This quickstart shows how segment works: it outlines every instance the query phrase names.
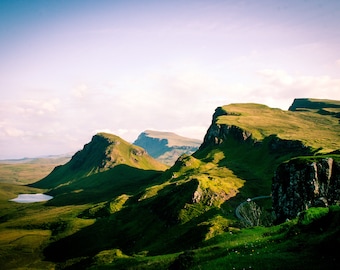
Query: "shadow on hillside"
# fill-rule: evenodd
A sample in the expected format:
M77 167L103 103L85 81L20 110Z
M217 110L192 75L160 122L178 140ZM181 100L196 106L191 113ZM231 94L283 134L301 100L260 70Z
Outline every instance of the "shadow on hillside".
M67 185L63 185L49 191L48 194L49 194L55 197L46 203L46 205L54 206L75 205L103 202L122 194L133 195L149 186L156 184L159 181L158 176L160 176L162 172L153 170L144 170L122 164L116 166L112 169L75 180Z
M222 151L225 157L217 163L217 167L225 167L231 170L236 177L245 181L244 185L238 190L238 194L225 202L222 206L223 209L234 209L240 203L248 198L271 194L272 178L278 165L285 161L297 156L313 154L312 149L306 147L299 141L293 141L280 139L275 135L267 136L263 141L255 142L250 139L245 141L241 141L231 137L227 139L224 143L216 146L211 146L196 152L193 156L206 162L214 162L214 155L210 154L218 151Z
M224 145L225 158L219 162L218 166L223 166L229 168L238 177L246 181L244 186L242 189L245 197L251 197L263 195L269 195L271 192L272 177L274 176L275 171L279 164L294 157L313 154L312 149L303 145L300 141L279 139L276 135L272 135L265 138L263 141L255 142L251 140L241 143L236 141L232 141Z
M132 255L140 252L147 251L149 255L167 254L197 247L204 238L209 226L205 225L196 226L213 216L217 210L213 209L210 210L184 224L180 224L178 220L179 212L191 197L192 190L196 186L192 183L186 183L182 186L171 185L161 190L161 195L140 201L139 202L140 194L132 197L127 201L121 210L107 217L97 218L95 223L71 235L61 239L49 245L44 251L47 260L57 262L61 262L79 257L87 256L92 257L101 251L116 248L122 250L124 254Z

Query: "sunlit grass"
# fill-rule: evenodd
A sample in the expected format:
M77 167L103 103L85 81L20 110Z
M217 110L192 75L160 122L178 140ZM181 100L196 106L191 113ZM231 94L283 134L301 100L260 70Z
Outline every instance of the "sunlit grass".
M282 139L295 140L299 140L315 149L323 148L323 153L338 149L340 148L340 142L339 138L340 130L340 126L337 118L330 116L318 114L314 112L293 112L270 108L264 105L247 103L249 104L234 104L223 106L223 110L229 113L235 113L231 115L223 115L218 117L217 123L220 124L234 125L251 132L254 139L258 140L262 140L266 137L274 134ZM308 132L310 130L313 132Z
M125 195L127 194L122 194L109 203L109 210L111 214L112 214L121 210L124 205L129 198L131 196Z

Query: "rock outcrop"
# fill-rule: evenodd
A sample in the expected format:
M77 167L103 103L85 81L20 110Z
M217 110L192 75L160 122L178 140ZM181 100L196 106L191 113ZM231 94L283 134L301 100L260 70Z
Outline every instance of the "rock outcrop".
M228 139L228 137L232 137L239 141L253 141L251 132L244 130L239 127L232 125L218 124L218 117L224 115L236 115L231 112L231 113L224 111L222 107L218 107L213 115L212 123L207 131L200 149L202 149L208 146L220 145Z
M277 169L273 178L272 190L273 208L276 216L277 222L279 222L296 217L298 213L311 207L326 206L340 203L340 160L330 157L319 158L313 157L310 158L301 158L293 159L288 162L281 164Z

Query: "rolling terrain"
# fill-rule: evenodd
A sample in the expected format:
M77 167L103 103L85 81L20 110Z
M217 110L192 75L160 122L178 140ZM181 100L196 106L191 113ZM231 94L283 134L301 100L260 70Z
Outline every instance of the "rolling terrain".
M339 245L339 229L340 207L336 203L328 207L310 208L297 217L276 225L271 202L272 180L279 165L302 156L307 160L331 157L339 163L340 133L338 101L303 99L295 100L289 111L275 109L259 104L231 104L217 108L202 144L196 152L180 156L172 167L168 167L149 156L144 149L126 142L115 135L103 133L98 134L66 164L55 168L48 176L28 186L9 187L0 196L0 219L1 265L6 269L21 267L40 269L56 268L63 269L336 269L340 263L332 246ZM55 197L48 202L22 205L7 201L14 195L26 192L45 192ZM256 220L259 226L250 227L235 216L235 209L248 198L265 197L243 210L243 215Z
M64 164L70 160L71 156L69 155L62 155L58 156L54 156L35 158L12 159L4 160L0 160L0 183L23 184L28 184L33 183L41 179L49 174L54 168L56 166Z

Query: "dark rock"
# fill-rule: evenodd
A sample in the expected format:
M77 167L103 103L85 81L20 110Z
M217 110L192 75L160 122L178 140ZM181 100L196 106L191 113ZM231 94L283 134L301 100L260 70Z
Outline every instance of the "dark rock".
M275 135L271 135L270 138L268 146L269 146L269 150L272 154L275 153L279 155L283 155L287 153L295 153L295 155L309 155L313 152L311 148L304 145L301 141L295 140L287 140L279 138Z
M240 114L225 111L222 107L218 107L213 115L212 123L208 129L203 141L199 149L203 149L210 146L214 146L219 145L225 142L229 138L233 138L240 142L246 142L244 141L255 143L257 142L252 137L252 132L248 131L234 125L218 124L216 119L220 116L227 115L238 115Z
M330 158L314 158L314 160L302 159L294 159L280 165L277 169L273 178L272 190L273 208L278 222L281 222L287 219L295 218L298 213L311 207L326 206L336 204L340 202L340 162Z
M300 111L312 109L317 110L322 110L322 112L324 108L340 108L340 104L336 101L318 100L306 98L295 98L291 106L289 107L289 111Z

